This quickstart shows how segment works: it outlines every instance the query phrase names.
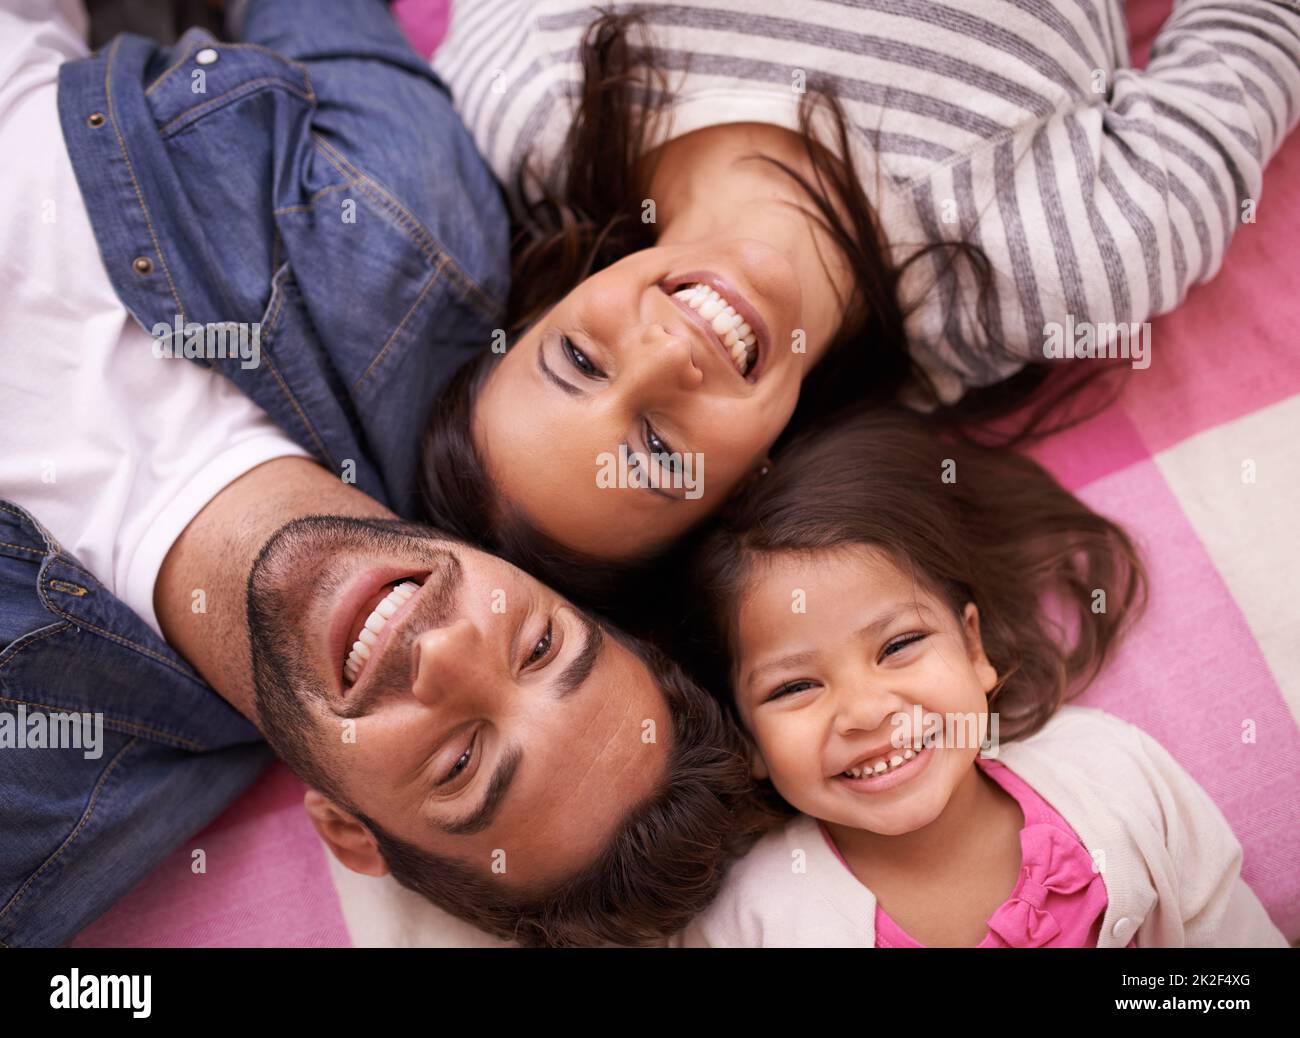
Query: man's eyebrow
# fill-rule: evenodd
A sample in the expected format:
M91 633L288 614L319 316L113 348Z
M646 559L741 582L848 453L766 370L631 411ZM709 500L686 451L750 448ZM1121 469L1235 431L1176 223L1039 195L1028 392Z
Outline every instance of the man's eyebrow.
M472 835L490 826L506 794L509 790L523 758L522 749L515 743L503 756L489 783L488 790L480 806L461 819L450 822L433 821L434 827L449 835L464 836Z
M557 679L556 686L558 693L557 698L562 699L577 692L592 672L604 645L604 632L598 624L585 614L578 614L584 629L585 641L578 655L574 658Z
M545 360L541 343L539 343L537 354L537 366L544 377L552 382L568 395L573 396L586 396L584 392L576 386L559 377L549 366Z
M489 783L489 787L481 805L462 819L446 823L434 821L434 827L447 834L464 836L480 832L490 826L512 783L523 757L522 749L515 744L503 757ZM577 691L591 674L603 648L605 637L602 628L588 616L578 613L585 632L585 640L580 652L561 674L556 683L559 700Z

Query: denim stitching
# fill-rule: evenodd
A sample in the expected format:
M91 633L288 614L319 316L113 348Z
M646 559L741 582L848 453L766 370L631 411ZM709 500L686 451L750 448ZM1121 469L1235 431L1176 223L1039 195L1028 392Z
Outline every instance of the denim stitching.
M165 70L145 91L146 96L151 96L156 89L175 71L183 65L188 63L191 57L200 49L207 45L200 40L172 65Z
M44 556L46 552L40 549L36 549L16 544L10 542L0 541L0 547L6 547L40 556Z
M40 522L30 515L18 509L0 503L0 511L13 516L18 520L20 524L29 523L36 527L37 531L46 541L52 551L57 554L62 554L62 549L57 540Z
M307 92L308 98L314 106L317 99L311 86L309 72L304 64L284 56L259 44L221 41L211 37L208 47L214 44L224 50L252 50L268 55L292 68L303 78L303 86ZM200 43L177 62L162 73L144 92L149 96L170 74L190 59L197 50L206 44Z
M170 137L174 128L183 128L219 106L255 92L264 85L279 88L305 101L311 100L297 88L276 77L262 77L239 84L224 93L182 113L158 130L161 138Z
M148 231L181 320L185 322L185 313L156 235L135 174L116 119L111 82L112 67L120 46L120 37L111 47L105 67L104 87L109 115L128 174L132 182Z
M284 302L284 293L280 286L280 280L273 280L273 293L276 299L276 305L267 323L271 329L266 334L266 344L263 350L263 356L267 363L268 369L304 425L316 446L321 456L327 460L331 466L336 465L332 455L325 447L317 432L279 372L270 349L271 345L271 336Z
M282 207L273 210L274 215L282 215L299 212L311 212L315 207L315 203L326 195L349 189L356 185L350 180L344 183L331 185L321 189L311 196L307 203Z
M42 585L40 589L40 598L50 611L55 613L79 629L89 630L123 646L138 652L166 666L187 679L193 681L193 675L188 673L174 662L166 657L143 645L109 631L82 619L74 617L52 602Z
M358 169L344 156L318 134L312 132L313 141L331 163L344 175L353 178L356 187L367 193L379 204L392 212L399 227L409 231L412 238L429 260L445 260L453 279L472 300L491 317L499 316L501 308L489 295L444 252L435 236L380 183Z
M109 730L130 735L134 738L144 737L195 753L207 752L207 746L169 730L115 718L106 718L104 724ZM36 700L22 699L10 695L0 696L0 703L23 706L51 713L81 712L62 706L44 703ZM24 650L42 638L68 629L64 623L55 630L42 630L29 644L22 646Z
M70 620L64 620L30 632L16 640L5 650L9 655L0 664L0 692L11 693L15 691L3 680L3 672L9 669L18 656L40 641L76 627ZM114 730L144 734L156 739L161 739L196 752L205 752L205 745L169 729L114 719L111 723ZM29 699L21 699L11 694L0 695L0 702L26 705L51 712L67 711L67 707L53 705Z
M417 310L430 290L439 280L439 277L447 262L444 258L438 265L428 279L417 298L408 310L381 349L361 376L357 379L352 388L353 393L359 392L365 382L375 370L384 358L412 316Z
M79 836L92 817L100 791L110 775L126 752L132 748L138 740L133 737L114 757L97 781L80 821L56 851L26 880L0 912L0 921L22 900L28 889L48 867L55 863Z

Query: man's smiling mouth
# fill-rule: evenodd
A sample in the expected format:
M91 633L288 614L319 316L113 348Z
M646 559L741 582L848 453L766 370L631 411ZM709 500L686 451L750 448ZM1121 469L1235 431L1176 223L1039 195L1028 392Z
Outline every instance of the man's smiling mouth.
M334 641L334 658L344 694L359 681L368 664L379 655L401 616L407 612L410 604L430 574L426 573L408 574L370 586L373 590L359 592L364 596L353 613L346 620L347 626L338 629Z

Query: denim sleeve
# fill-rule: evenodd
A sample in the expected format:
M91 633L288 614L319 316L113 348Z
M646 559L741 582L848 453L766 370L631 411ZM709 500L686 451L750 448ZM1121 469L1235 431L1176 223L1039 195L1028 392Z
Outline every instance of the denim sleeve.
M343 176L399 214L402 225L420 241L433 243L437 265L452 264L459 280L472 286L485 320L474 336L485 347L492 331L503 315L509 280L509 223L503 193L456 111L447 87L412 49L382 0L332 0L324 4L307 0L250 0L238 26L242 41L264 46L305 67L315 96L310 127L315 144Z
M316 81L316 63L341 60L367 63L367 73L380 78L367 93L382 102L386 77L411 73L436 83L440 82L425 61L416 54L394 20L384 0L278 0L248 0L233 11L227 26L237 42L256 43L309 66Z

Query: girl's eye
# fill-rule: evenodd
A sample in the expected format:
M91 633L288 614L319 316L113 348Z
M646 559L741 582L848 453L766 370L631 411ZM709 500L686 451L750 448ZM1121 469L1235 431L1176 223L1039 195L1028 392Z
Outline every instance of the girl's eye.
M648 422L645 425L645 437L648 453L652 455L664 455L660 462L669 470L675 472L681 467L681 457L673 451L672 447L660 438Z
M887 657L896 653L907 646L924 639L927 635L924 633L914 633L897 638L886 645L882 653L882 657Z
M582 351L577 348L566 336L561 336L560 340L562 349L570 363L579 371L588 377L595 378L603 377L604 373L599 370Z
M531 652L524 662L525 667L530 665L545 657L550 651L553 638L553 621L548 621L546 630L542 637L536 642Z
M801 680L800 681L790 682L775 689L763 702L770 702L803 691L814 686L815 683L811 681Z

